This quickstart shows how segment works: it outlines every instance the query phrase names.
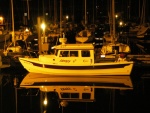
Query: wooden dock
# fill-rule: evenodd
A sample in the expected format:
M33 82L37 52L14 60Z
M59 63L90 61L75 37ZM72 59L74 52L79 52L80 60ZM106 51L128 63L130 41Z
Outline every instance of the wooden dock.
M150 66L150 55L128 55L127 57L132 60L135 61L135 62L137 65Z

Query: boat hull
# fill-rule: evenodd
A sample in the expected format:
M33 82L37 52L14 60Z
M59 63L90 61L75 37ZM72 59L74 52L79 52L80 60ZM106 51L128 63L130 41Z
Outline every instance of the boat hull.
M65 75L71 76L92 75L94 76L99 75L130 75L130 74L132 70L133 64L132 60L131 62L116 62L102 63L98 63L86 65L63 65L44 63L39 62L38 58L19 58L20 61L24 68L29 72L35 73L39 73L51 75Z
M94 37L92 34L92 32L90 30L86 29L87 30L83 30L78 33L76 37L76 42L83 43L85 43L93 41Z

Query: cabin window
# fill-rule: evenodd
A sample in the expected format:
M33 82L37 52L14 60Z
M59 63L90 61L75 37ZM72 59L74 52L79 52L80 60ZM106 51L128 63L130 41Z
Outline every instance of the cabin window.
M77 98L78 100L79 96L79 93L60 93L62 98L67 98L70 99L68 98L72 99L70 98L74 99L72 98L76 99Z
M119 46L112 46L112 49L113 53L118 52L119 52Z
M60 51L60 56L58 57L78 57L78 51Z
M58 57L68 57L69 51L60 51L60 56Z
M91 94L89 93L82 93L82 98L85 99L90 99L91 98Z
M86 50L85 50L81 51L82 58L83 57L90 57L90 51Z
M70 51L70 56L73 57L78 57L78 51Z

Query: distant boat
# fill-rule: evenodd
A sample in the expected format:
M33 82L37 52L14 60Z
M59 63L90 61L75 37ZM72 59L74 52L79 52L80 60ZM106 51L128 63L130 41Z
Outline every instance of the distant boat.
M94 35L93 35L91 30L87 29L83 30L78 33L77 34L75 38L76 38L76 42L84 43L91 42L94 40Z
M5 43L3 54L5 57L9 59L11 64L13 64L10 66L18 66L18 64L21 65L18 59L18 57L33 57L37 56L32 51L28 50L26 42L26 40L31 33L28 29L25 29L28 27L22 27L19 31L15 31L14 28L14 17L13 4L13 0L11 0L11 4L12 18L12 32L11 30L10 34L12 37L10 42L9 43ZM14 63L11 63L12 62Z
M138 32L137 33L137 38L144 38L145 35L147 35L147 31L148 31L150 27L148 26L141 26Z
M85 16L84 14L85 21L82 23L84 27L84 29L77 33L76 38L75 36L77 44L78 42L81 43L88 43L93 41L94 39L94 31L91 29L93 27L96 27L94 26L89 26L92 27L90 28L88 28L87 26L88 22L87 24L87 7L86 9L87 3L86 5L87 1L85 0L84 3L85 11L84 9Z
M3 42L4 42L11 39L11 35L10 35L8 30L1 30L0 28L0 43Z
M110 19L111 17L110 21L111 19L110 24L110 34L108 35L109 34L104 35L105 42L102 47L101 50L101 54L107 55L108 54L118 54L122 53L127 54L131 52L131 50L128 44L124 44L117 41L118 40L118 36L116 35L115 22L115 4L114 0L111 0L110 2L112 10L111 8L110 11L110 15L111 13Z
M150 33L150 23L146 22L146 15L147 11L146 13L147 6L146 8L147 4L146 6L147 1L145 0L141 1L142 6L141 7L141 10L139 5L139 8L141 11L139 16L140 20L140 21L139 25L136 25L132 24L134 25L130 27L129 32L129 36L131 37L135 37L139 39L144 39L144 40L148 38L149 41L150 37L149 39Z
M130 28L129 33L129 37L135 37L139 39L141 39L145 38L145 36L149 35L150 37L150 25L148 24L141 24L143 25L134 26Z

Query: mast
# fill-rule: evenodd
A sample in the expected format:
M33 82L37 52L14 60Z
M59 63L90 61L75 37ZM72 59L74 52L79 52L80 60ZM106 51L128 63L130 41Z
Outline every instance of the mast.
M116 31L115 26L115 4L114 0L112 0L112 20L113 24L112 22L113 28L113 37L112 41L114 44L115 38L115 33L116 35L115 29Z
M73 8L72 13L73 15L72 20L74 24L74 19L75 21L74 17L75 13L73 12L75 12L74 5L74 0L73 1L72 6Z
M56 24L57 20L57 0L54 0L54 24Z
M87 19L86 10L87 12L86 4L86 0L85 1L85 27L87 23Z
M12 17L12 41L15 47L15 43L14 30L14 13L13 4L13 0L11 0L11 5Z
M60 37L62 33L62 31L61 33L62 27L62 0L60 0Z
M28 13L27 17L28 15L28 20L30 20L30 16L29 11L30 10L29 7L29 0L27 0L27 9Z
M110 0L110 5L111 3L110 8L110 30L111 42L114 43L115 41L115 33L116 35L115 30L115 4L114 0Z
M146 4L146 0L143 0L142 6L142 10L140 14L142 14L138 17L141 17L140 25L141 25L145 23L145 12Z

